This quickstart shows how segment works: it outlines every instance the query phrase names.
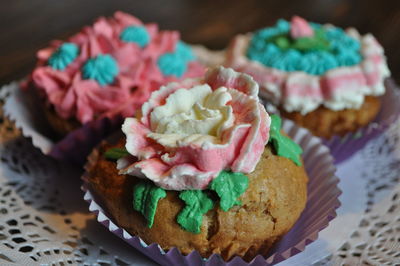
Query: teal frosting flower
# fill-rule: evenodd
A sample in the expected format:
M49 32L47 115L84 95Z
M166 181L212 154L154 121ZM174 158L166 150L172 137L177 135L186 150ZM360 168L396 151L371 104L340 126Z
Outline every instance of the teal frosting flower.
M191 49L188 45L181 41L179 41L176 46L174 53L166 53L160 56L158 60L158 66L162 73L166 76L171 76L182 77L187 70L188 64L191 61L195 59L195 57Z
M54 69L59 70L63 70L71 63L76 59L79 53L79 49L77 45L73 43L63 43L59 48L55 50L48 60L48 64Z
M125 42L133 42L137 44L141 47L145 47L150 41L150 36L147 30L144 26L127 26L120 34L120 39Z
M325 28L320 24L314 23L310 23L316 33L315 36L302 38L294 40L289 37L290 23L285 20L279 20L275 26L259 30L255 33L250 41L247 51L247 56L250 60L257 61L268 67L271 67L285 71L303 71L315 75L322 75L327 71L331 69L343 66L351 66L360 63L362 59L360 52L360 45L359 41L352 38L342 29L335 27Z
M107 85L112 83L117 75L118 75L119 71L118 65L116 61L112 56L108 54L102 55L101 54L97 56L88 60L84 65L82 71L82 75L84 79L91 79L95 80L102 86Z

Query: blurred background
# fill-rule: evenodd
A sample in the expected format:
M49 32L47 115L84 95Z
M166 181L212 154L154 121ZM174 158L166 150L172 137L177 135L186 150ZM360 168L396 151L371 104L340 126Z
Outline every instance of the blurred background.
M1 0L0 10L0 85L19 79L28 74L35 64L35 54L38 49L45 47L52 39L64 39L78 31L83 26L92 23L98 16L110 16L117 10L125 11L134 15L145 22L157 22L161 29L179 30L184 41L193 44L202 44L212 49L223 49L234 35L255 30L262 27L272 25L280 18L290 19L293 14L299 15L311 21L322 23L331 23L341 27L355 26L362 34L372 32L385 49L392 75L400 83L400 0L307 0L297 1L281 0L277 1L255 0L204 0L200 1L190 0L70 0L17 0L9 1Z

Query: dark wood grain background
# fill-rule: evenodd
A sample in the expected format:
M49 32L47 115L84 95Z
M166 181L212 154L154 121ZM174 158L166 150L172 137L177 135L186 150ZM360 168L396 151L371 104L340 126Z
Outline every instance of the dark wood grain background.
M381 0L309 0L295 1L281 0L277 1L237 0L224 1L216 0L204 0L200 1L188 0L66 0L0 0L0 84L4 84L27 75L35 64L35 52L39 49L46 46L51 39L64 39L76 32L84 25L91 24L97 16L110 16L118 9L135 15L145 22L157 22L162 29L175 29L181 31L182 38L187 42L203 44L210 48L217 49L224 48L235 34L248 32L272 24L279 18L284 18L288 19L295 14L302 16L312 21L323 23L329 22L342 27L354 26L362 33L372 32L384 47L388 58L390 68L395 79L400 80L400 0L385 1Z

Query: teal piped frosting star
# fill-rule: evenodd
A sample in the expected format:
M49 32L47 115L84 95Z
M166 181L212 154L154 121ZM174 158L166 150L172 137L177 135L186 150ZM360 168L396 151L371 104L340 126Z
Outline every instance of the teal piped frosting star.
M59 48L55 50L48 60L48 64L54 69L59 70L63 70L76 59L79 54L79 49L77 45L73 43L63 43Z
M88 60L83 67L82 71L82 75L84 79L91 79L95 80L102 86L110 84L114 81L116 76L118 75L119 71L118 65L116 61L111 55L107 54L103 55L101 54L97 56Z
M166 53L160 56L157 63L162 73L166 76L175 76L179 78L182 77L187 70L188 64L191 61L195 59L195 57L190 46L181 41L179 41L176 46L174 53Z
M178 41L176 48L176 52L180 58L181 57L183 60L190 61L191 61L195 59L195 57L190 46L185 43L181 41Z
M266 66L286 71L303 71L313 75L322 75L331 69L344 66L352 66L360 63L362 59L360 52L360 42L346 34L345 30L335 27L324 28L322 24L310 23L316 34L312 37L305 37L293 40L290 36L290 23L284 20L279 20L275 26L262 29L254 33L247 50L247 57L251 60L259 62Z
M162 73L166 76L171 76L182 77L184 73L185 73L187 69L187 65L186 61L179 57L177 54L173 53L167 53L159 57L158 61L158 65Z
M142 48L146 46L150 41L150 36L147 30L144 26L127 26L120 34L120 39L125 42L133 42L137 44Z

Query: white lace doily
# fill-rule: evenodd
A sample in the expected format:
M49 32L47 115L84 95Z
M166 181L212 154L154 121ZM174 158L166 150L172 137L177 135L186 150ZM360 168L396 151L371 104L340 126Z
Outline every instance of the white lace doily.
M6 119L0 110L0 265L149 265L156 265L99 224L89 212L81 191L80 170L71 168L41 154L28 140L23 138L15 126ZM341 180L340 187L343 192L341 196L342 205L338 211L338 217L331 222L328 228L321 232L319 239L307 247L305 251L281 263L283 265L323 265L327 264L366 265L400 265L400 120L384 134L371 142L351 159L338 166L338 175ZM1 98L6 97L6 90L1 90Z

